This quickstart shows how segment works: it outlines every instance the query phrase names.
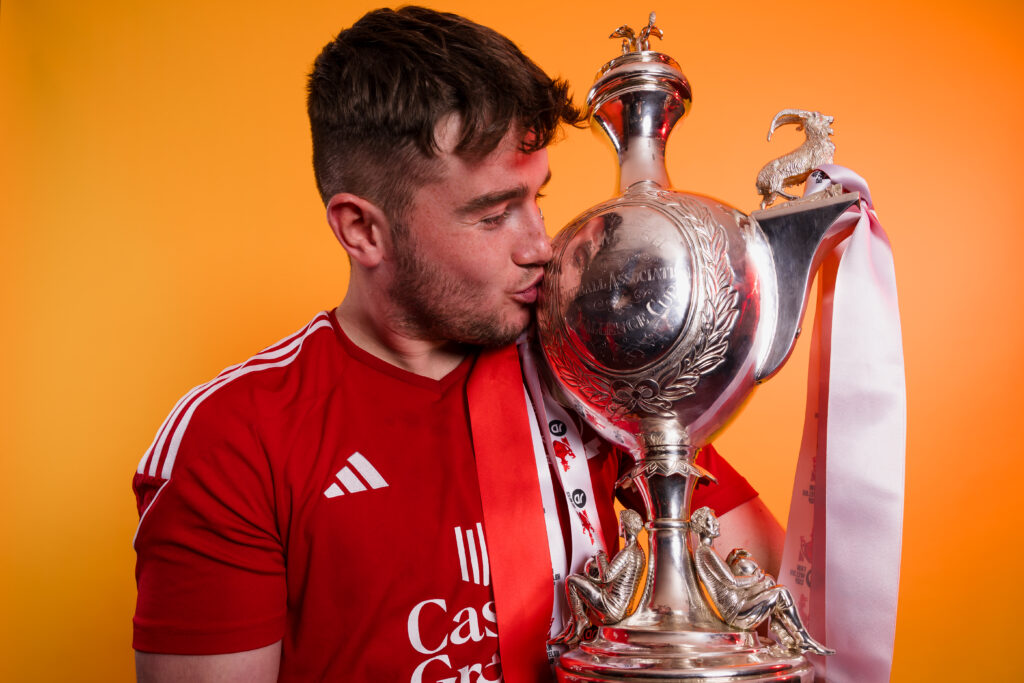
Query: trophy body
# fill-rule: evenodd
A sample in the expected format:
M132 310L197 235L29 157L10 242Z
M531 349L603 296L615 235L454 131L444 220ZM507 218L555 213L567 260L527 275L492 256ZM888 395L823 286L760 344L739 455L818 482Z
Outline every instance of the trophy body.
M812 681L814 671L799 646L765 643L712 600L691 536L690 498L696 481L707 474L694 461L696 452L726 425L755 387L779 368L792 349L818 258L843 236L830 229L834 220L855 201L855 195L802 200L747 215L714 199L670 189L664 164L665 141L673 125L689 110L690 86L672 58L646 49L646 42L624 41L624 54L604 67L587 99L594 121L609 134L619 155L621 195L581 214L557 235L538 309L540 339L555 394L607 438L632 453L637 461L627 479L644 500L649 541L646 578L635 611L615 623L599 618L597 636L562 655L557 673L562 681L675 680L728 681Z

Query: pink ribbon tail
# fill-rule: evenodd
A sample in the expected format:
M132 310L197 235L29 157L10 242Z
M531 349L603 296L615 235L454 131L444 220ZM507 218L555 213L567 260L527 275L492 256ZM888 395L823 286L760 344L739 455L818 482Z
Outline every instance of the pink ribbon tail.
M807 195L833 182L861 193L861 201L838 219L857 227L825 262L820 273L819 303L813 333L804 434L796 473L780 580L788 585L812 634L838 652L830 657L812 656L819 681L868 683L890 680L896 619L902 537L906 430L906 393L901 331L893 259L889 241L875 214L866 182L847 168L831 165L819 169L826 175L807 182Z

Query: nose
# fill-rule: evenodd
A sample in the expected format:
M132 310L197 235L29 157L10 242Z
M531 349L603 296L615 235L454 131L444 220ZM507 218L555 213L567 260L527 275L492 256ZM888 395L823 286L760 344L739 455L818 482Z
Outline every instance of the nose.
M535 206L523 228L523 232L513 252L512 258L515 264L521 266L543 266L552 259L551 241L546 232L543 216L539 208Z

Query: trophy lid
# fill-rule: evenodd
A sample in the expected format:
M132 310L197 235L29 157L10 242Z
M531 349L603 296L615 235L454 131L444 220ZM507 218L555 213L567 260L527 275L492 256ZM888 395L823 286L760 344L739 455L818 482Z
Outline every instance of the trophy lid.
M623 191L635 182L649 180L664 188L670 186L664 167L664 151L667 138L675 124L688 113L692 103L692 91L688 80L673 57L649 49L650 36L663 37L663 31L654 25L656 17L652 11L648 24L637 33L627 25L620 26L610 37L622 39L622 54L603 65L587 97L588 116L608 134L619 157L621 170L620 186ZM639 156L645 160L642 164L633 163Z

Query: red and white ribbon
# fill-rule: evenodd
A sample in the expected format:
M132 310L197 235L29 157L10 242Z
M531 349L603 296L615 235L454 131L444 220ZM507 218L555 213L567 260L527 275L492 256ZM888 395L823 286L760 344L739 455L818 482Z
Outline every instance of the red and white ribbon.
M813 334L804 435L795 479L780 581L790 588L812 634L838 652L830 657L812 656L819 681L870 683L890 680L898 594L902 536L906 427L906 394L901 330L891 246L875 214L866 182L847 168L827 164L807 182L807 195L835 181L847 190L860 192L861 200L838 219L856 226L853 233L827 258L819 275L821 286Z
M552 638L562 630L568 614L564 591L564 581L568 574L582 572L586 561L605 548L585 447L575 423L566 410L553 399L543 386L527 336L523 335L519 343L519 352L531 415L539 424L535 425L534 444L548 533L549 550L552 563L555 595L550 633ZM555 491L550 475L551 470L555 472L560 484L560 493L565 496L570 530L570 553L567 558L557 511L554 507ZM549 656L554 657L562 648L550 648Z

